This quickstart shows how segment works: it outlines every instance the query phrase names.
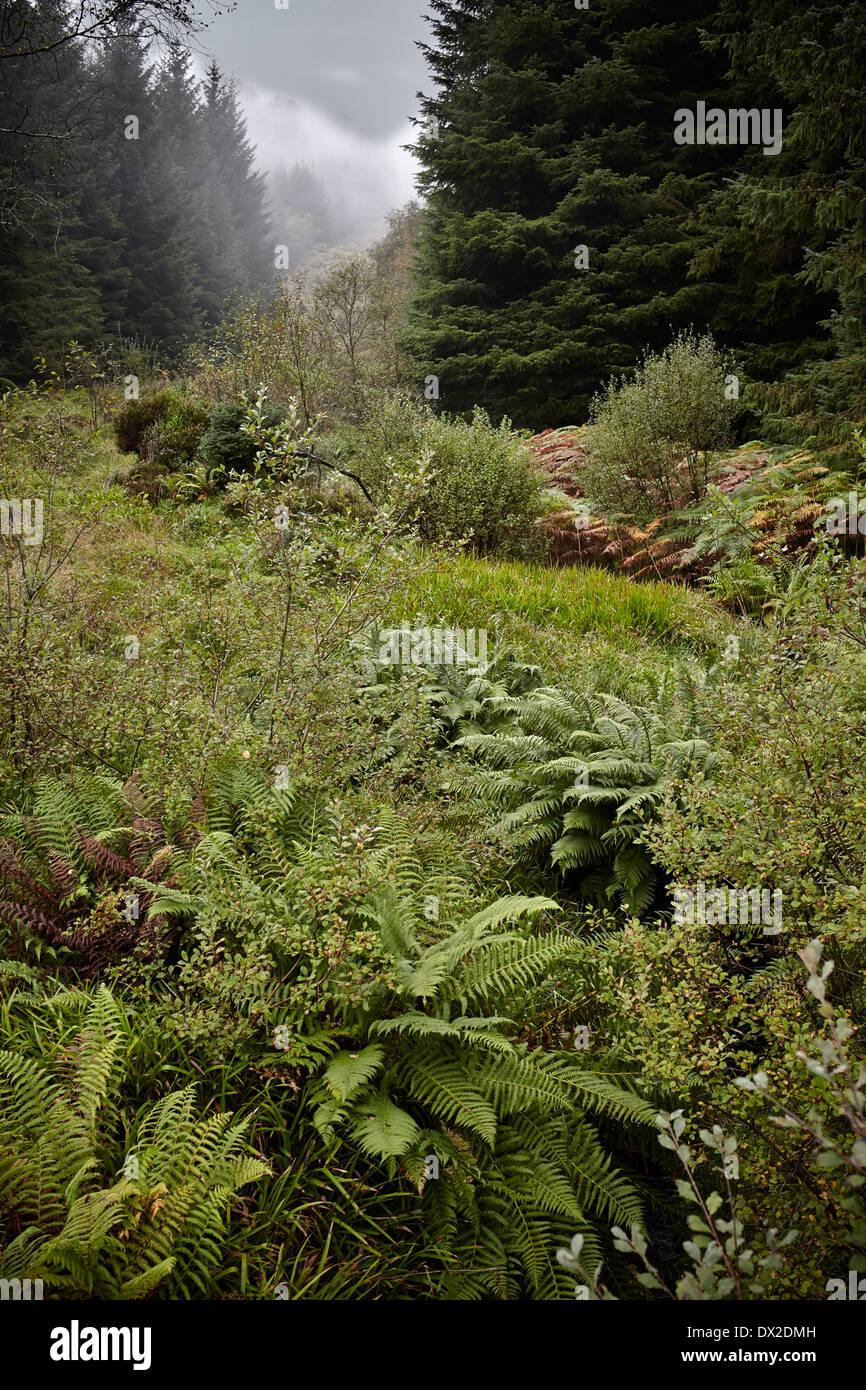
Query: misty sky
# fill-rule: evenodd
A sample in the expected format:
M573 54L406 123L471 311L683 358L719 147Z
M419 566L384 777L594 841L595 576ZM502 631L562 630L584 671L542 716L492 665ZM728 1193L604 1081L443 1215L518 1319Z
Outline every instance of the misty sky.
M310 162L324 179L331 198L339 198L354 216L359 240L368 240L384 231L384 214L415 196L413 158L399 147L415 138L410 118L418 114L417 90L432 91L432 83L414 41L431 37L424 0L288 0L289 10L276 8L273 0L238 0L235 11L218 15L197 39L197 63L202 71L212 53L223 70L235 78L262 166Z

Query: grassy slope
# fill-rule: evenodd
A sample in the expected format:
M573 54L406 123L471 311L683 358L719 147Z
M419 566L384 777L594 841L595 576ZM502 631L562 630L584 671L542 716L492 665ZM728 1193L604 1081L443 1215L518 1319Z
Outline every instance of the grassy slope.
M442 554L421 556L410 550L381 618L393 622L425 616L428 622L487 629L491 646L498 638L524 660L541 665L546 680L568 684L590 682L625 694L640 673L657 675L678 656L715 661L733 623L709 597L678 584L642 583L597 569L563 569ZM216 503L182 505L165 499L156 509L115 485L106 491L110 477L132 461L116 449L110 424L104 424L94 444L80 452L70 487L90 495L104 515L84 536L66 568L65 582L117 615L118 631L133 632L145 625L154 609L176 609L188 584L198 588L208 575L219 585L238 562L243 523L222 514ZM251 649L271 638L253 627L248 634ZM334 604L343 602L343 592L334 590ZM66 499L59 493L61 516Z

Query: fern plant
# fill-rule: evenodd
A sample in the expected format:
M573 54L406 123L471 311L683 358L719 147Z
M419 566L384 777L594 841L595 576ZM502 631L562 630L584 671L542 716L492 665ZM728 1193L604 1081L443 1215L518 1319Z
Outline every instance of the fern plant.
M526 921L557 907L549 898L507 898L471 915L464 910L472 889L454 869L448 845L418 834L383 807L375 825L358 826L297 781L274 787L249 768L226 766L208 798L208 832L178 869L179 887L154 898L153 911L196 913L192 942L172 979L171 1027L203 1048L242 1057L272 1080L285 1079L289 1104L311 1105L324 1143L348 1142L364 1160L420 1185L432 1235L450 1273L443 1288L457 1296L556 1296L560 1274L551 1257L551 1236L577 1221L594 1241L592 1222L601 1216L640 1222L641 1203L631 1182L614 1168L594 1129L592 1115L652 1125L654 1111L597 1062L581 1067L573 1054L540 1051L513 1041L507 1005L577 949L573 936L562 931L531 931ZM435 1159L440 1177L424 1178Z
M142 1114L133 1129L125 1159L118 1163L118 1115L113 1095L119 1079L121 1026L117 1006L103 985L92 999L82 1030L54 1075L30 1056L0 1051L0 1278L41 1278L46 1288L73 1298L128 1299L143 1297L157 1290L170 1297L207 1294L212 1266L218 1264L226 1210L239 1189L264 1176L270 1169L247 1150L246 1123L233 1123L231 1114L196 1115L193 1087L168 1094Z
M134 778L124 785L105 776L79 771L71 779L40 778L25 808L0 815L0 921L9 928L5 950L41 958L49 952L53 961L85 978L96 976L132 950L151 957L159 952L163 923L152 909L153 889L168 873L172 852L163 822L147 806ZM193 810L178 839L188 843L198 835Z
M539 666L522 662L510 649L499 647L482 669L464 663L419 665L410 668L423 683L426 696L436 713L437 720L451 740L456 734L476 730L480 719L486 729L501 722L492 703L493 698L524 693L543 684ZM407 667L380 657L383 634L395 630L373 625L364 638L355 643L361 664L369 682L363 692L370 697L380 694L406 674ZM416 619L415 632L423 628L423 620Z
M580 1224L589 1245L596 1246L592 1220L614 1212L632 1211L640 1224L641 1202L633 1184L611 1164L590 1118L600 1114L622 1122L653 1123L654 1109L602 1070L591 1070L564 1053L535 1051L509 1040L512 1024L502 1010L508 998L547 974L556 963L575 954L574 938L564 933L534 934L507 924L557 907L550 899L513 897L497 901L439 940L423 945L410 907L389 886L369 898L360 911L374 926L394 971L386 996L371 1000L352 1030L352 1046L332 1058L314 1089L316 1123L326 1137L347 1132L364 1153L405 1171L425 1196L433 1231L451 1253L453 1268L444 1285L454 1297L557 1297L558 1274L546 1241L571 1218Z
M509 651L496 655L483 674L475 674L459 666L438 668L434 673L429 698L439 722L450 741L470 733L489 732L509 725L511 716L507 710L500 708L497 702L509 696L523 695L541 686L542 676L540 667L521 662Z
M172 884L151 886L150 912L179 923L179 959L158 994L164 1025L216 1058L243 1050L251 1061L260 1060L262 1040L272 1036L275 1023L288 1027L294 1047L306 1050L311 1023L320 1034L324 1051L315 1053L317 1061L334 1048L326 1041L336 1023L380 987L389 964L359 906L381 882L391 881L422 910L427 899L435 901L443 919L470 899L469 875L454 859L453 844L434 829L420 829L388 806L377 807L375 824L359 824L343 806L328 801L312 783L281 774L273 781L243 763L226 762L217 772L204 801L207 831L193 848L174 857Z
M616 900L631 913L642 913L653 903L661 886L659 876L641 839L647 819L661 802L669 775L692 765L708 773L714 760L703 724L692 702L677 708L671 696L671 681L661 683L654 705L632 707L614 696L571 695L548 686L519 697L492 697L493 708L510 716L510 724L491 732L467 734L455 741L490 767L477 779L482 800L504 812L497 827L506 844L531 855L543 854L560 873L576 880L582 893L601 902Z
M699 529L682 561L687 568L708 560L714 562L707 584L718 599L748 615L772 610L776 596L784 591L795 569L794 559L799 554L807 558L814 553L819 523L828 516L827 505L831 497L847 490L851 479L845 474L831 472L805 450L781 459L744 478L735 488L709 487L706 499L691 510L690 519Z

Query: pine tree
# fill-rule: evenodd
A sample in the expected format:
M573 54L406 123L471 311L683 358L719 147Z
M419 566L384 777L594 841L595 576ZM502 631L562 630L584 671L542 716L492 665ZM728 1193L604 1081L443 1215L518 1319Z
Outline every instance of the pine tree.
M332 212L324 185L311 165L296 162L289 172L282 163L272 175L270 190L270 215L274 243L287 245L289 255L289 269L300 269L313 254L334 244Z
M156 339L168 354L177 353L204 323L215 323L229 294L247 295L271 276L273 263L264 211L264 178L257 170L234 88L212 66L203 96L190 74L188 56L177 43L168 43L159 73L153 76L143 29L134 27L89 45L69 39L69 17L63 0L8 0L0 12L0 38L22 31L34 54L0 53L0 227L3 254L0 263L0 374L26 379L38 354L56 362L72 337L91 347L118 333Z
M757 9L743 0L722 0L708 41L726 55L740 87L760 96L760 104L778 106L784 111L784 137L780 154L770 159L753 159L719 199L711 226L717 242L724 240L724 228L733 228L728 243L758 251L787 244L794 249L793 280L787 276L777 291L817 302L823 312L819 331L812 322L810 339L778 365L775 374L806 359L826 358L833 351L861 359L860 370L851 375L861 411L866 380L866 172L866 121L863 114L863 73L866 66L866 25L856 8L830 0L813 0L793 24L789 5L767 0Z
M265 284L273 275L273 250L269 243L269 228L265 210L267 188L265 176L255 169L255 151L248 141L245 123L233 83L226 84L214 61L208 69L204 87L205 101L203 117L211 163L221 194L211 185L210 197L222 205L219 225L225 238L224 253L228 273L225 289L247 294ZM227 213L224 209L223 199L227 202Z
M87 339L100 328L99 291L86 264L74 253L73 240L81 235L86 193L80 182L75 140L86 109L82 101L83 68L79 51L65 44L49 56L19 59L4 54L0 86L0 376L23 380L31 374L36 356L56 359L70 339ZM39 0L33 7L15 3L4 8L3 29L37 34L47 45L57 41L64 32L64 13L55 0Z
M192 232L185 209L183 191L159 115L142 44L134 33L122 35L108 43L94 79L98 82L97 113L94 122L95 136L112 164L105 195L119 219L123 260L129 276L118 326L121 332L157 339L170 350L177 349L199 327Z
M168 49L154 88L158 137L164 149L169 152L178 191L179 203L187 230L194 271L194 288L196 308L203 324L216 322L228 286L242 273L239 263L227 262L222 250L223 241L231 234L231 213L228 199L219 186L219 175L207 138L199 83L192 73L189 53L179 44L171 44Z
M634 366L644 346L659 350L681 326L708 327L725 297L732 336L747 315L743 294L729 288L739 269L694 266L703 244L699 215L724 178L736 171L742 150L674 143L674 112L699 100L726 108L729 88L724 57L701 44L701 31L716 11L708 0L684 0L673 20L661 0L615 0L580 11L552 0L432 0L435 44L423 46L440 91L422 104L428 125L420 140L421 188L428 195L429 213L421 245L421 286L413 307L411 341L423 375L437 374L444 407L466 412L479 400L510 415L516 423L538 428L584 418L592 394L608 377Z

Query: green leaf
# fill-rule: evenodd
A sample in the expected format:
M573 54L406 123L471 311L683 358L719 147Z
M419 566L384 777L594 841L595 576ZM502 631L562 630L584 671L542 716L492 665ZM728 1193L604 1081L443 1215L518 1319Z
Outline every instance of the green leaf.
M823 1153L817 1158L817 1165L823 1169L834 1169L843 1165L844 1160L839 1154L833 1151L828 1151Z
M381 1068L384 1057L384 1047L372 1045L365 1048L358 1054L340 1053L333 1060L324 1073L324 1079L338 1103L343 1104L374 1077Z
M409 1114L393 1104L387 1095L382 1092L369 1101L364 1101L352 1126L352 1135L358 1141L365 1153L373 1157L384 1158L398 1157L407 1151L420 1135L419 1127Z

